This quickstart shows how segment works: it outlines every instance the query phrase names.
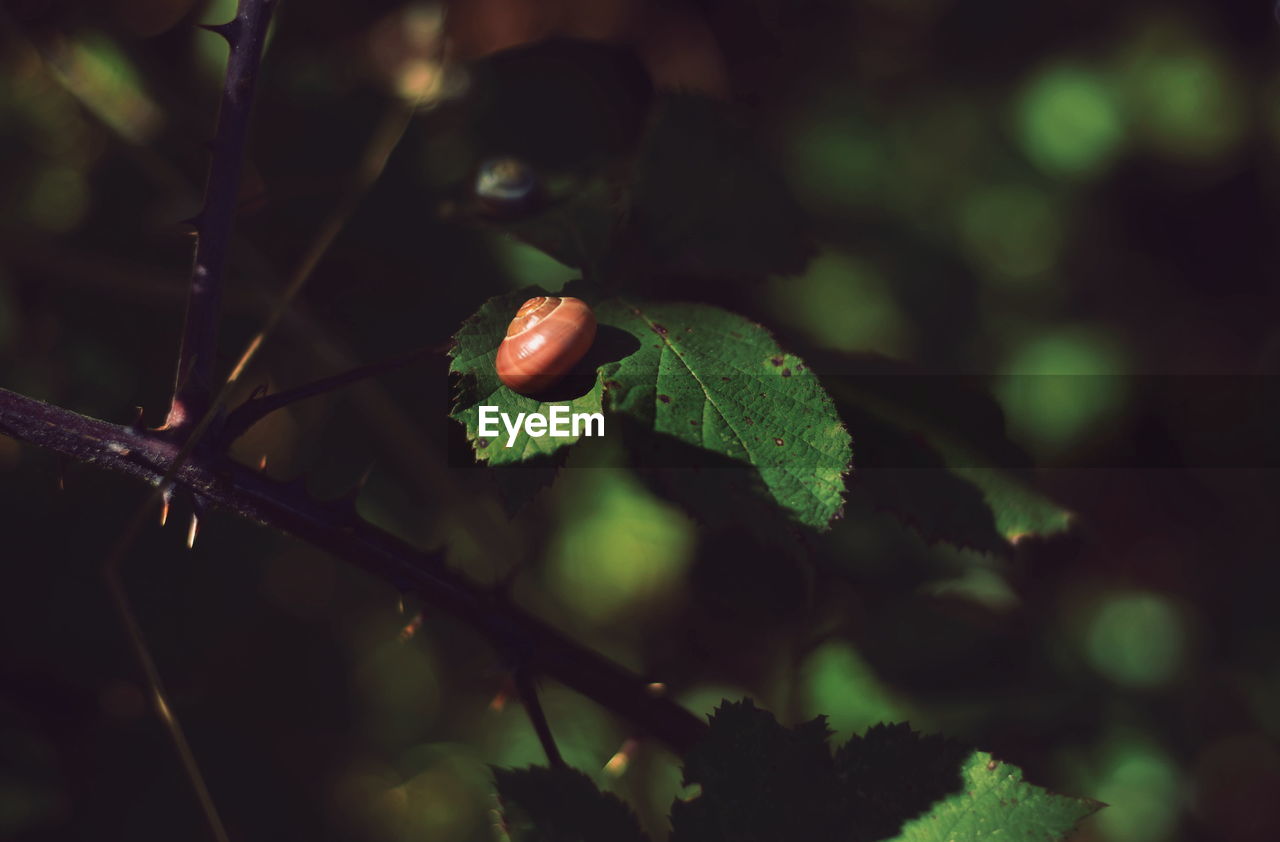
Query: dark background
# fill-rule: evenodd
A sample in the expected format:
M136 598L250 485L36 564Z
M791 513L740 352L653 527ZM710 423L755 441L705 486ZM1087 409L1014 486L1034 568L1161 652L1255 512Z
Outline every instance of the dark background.
M1009 559L929 543L854 495L814 566L705 529L619 466L604 442L511 520L447 413L449 386L442 357L274 415L237 444L237 457L334 497L372 469L359 506L368 518L423 546L446 544L452 562L487 581L515 569L516 595L532 609L621 662L663 680L695 711L750 694L789 724L824 712L843 736L886 718L962 738L1022 766L1034 782L1111 804L1075 838L1113 842L1280 838L1280 625L1276 621L1276 449L1264 420L1280 355L1276 249L1280 95L1277 25L1264 3L903 0L666 3L485 0L444 12L433 4L285 0L264 58L222 344L229 364L353 180L373 134L416 99L421 106L382 176L351 217L245 383L280 388L444 339L488 296L533 282L555 287L577 273L466 218L464 183L483 153L457 126L474 88L440 66L442 44L457 64L554 34L608 41L633 52L656 84L738 102L803 209L818 255L797 277L680 284L681 291L762 320L786 347L890 354L934 372L988 378L1013 438L1041 464L1041 485L1079 515L1071 535L1020 541ZM146 529L124 566L133 605L233 839L463 840L491 838L489 765L543 761L520 706L490 704L505 682L497 657L466 628L430 615L407 644L399 636L416 611L388 588L310 548L213 512L191 552L184 548L188 510L179 505L167 530ZM0 37L0 384L109 420L164 420L192 244L180 220L197 210L226 47L193 24L228 19L230 4L167 0L6 2ZM0 837L25 839L202 838L208 833L172 750L155 720L100 575L101 562L146 489L0 439ZM680 780L675 757L646 744L620 776L602 769L628 737L625 723L554 685L544 691L552 726L569 761L630 800L656 834ZM524 113L499 113L550 167L576 168L591 131L642 120L622 93L583 105L566 93L595 71L574 65L531 78L552 92Z

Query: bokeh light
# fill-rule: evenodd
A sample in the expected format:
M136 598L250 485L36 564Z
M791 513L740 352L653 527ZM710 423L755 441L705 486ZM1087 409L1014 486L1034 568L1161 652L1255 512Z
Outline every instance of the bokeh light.
M872 263L834 250L825 252L813 260L803 276L771 282L769 297L773 311L781 321L794 325L810 334L816 342L831 349L845 351L873 351L896 356L909 355L912 343L911 328L895 301L888 281Z
M1130 115L1138 139L1158 153L1170 158L1192 162L1213 160L1229 152L1244 137L1248 116L1239 81L1226 59L1196 36L1192 27L1158 19L1127 45L1120 58L1119 84L1126 110Z
M841 642L831 642L821 646L804 660L800 673L804 689L805 716L811 717L826 713L831 727L843 738L862 733L869 727L881 722L903 721L910 718L901 704L896 701L852 645Z
M1064 236L1061 214L1051 193L1028 184L991 184L972 191L961 204L958 221L962 241L977 269L992 280L1014 284L1033 283L1037 286L1045 284L1063 246Z
M104 35L92 34L70 43L60 61L54 66L62 83L75 94L78 100L121 136L135 144L145 144L159 132L164 123L163 112L145 90L139 72L117 43Z
M1096 431L1123 408L1128 390L1125 356L1118 342L1107 332L1092 325L1076 325L1045 330L1018 346L1006 365L1006 376L998 379L995 389L1007 416L1009 427L1015 439L1031 446L1040 454L1047 456L1061 452Z
M562 480L559 504L561 527L549 550L547 576L549 588L576 614L594 623L606 623L645 603L667 596L681 584L694 547L694 525L684 513L652 496L627 472L603 467L567 472Z
M506 274L513 289L529 286L538 286L550 292L558 292L568 281L581 277L581 271L563 264L544 252L505 234L493 234L490 238L492 253Z
M811 105L793 127L788 137L785 164L791 185L809 206L829 207L838 210L854 210L875 204L880 194L885 170L885 151L875 128L869 120L861 118L857 101L850 94Z
M1094 819L1098 832L1108 842L1161 842L1170 838L1179 818L1182 784L1177 766L1169 756L1158 748L1140 739L1121 739L1108 747L1109 757L1096 790L1096 797L1109 805Z
M29 186L26 207L28 220L37 227L53 233L65 232L76 227L88 210L89 198L89 189L80 171L69 166L52 166L36 172Z
M1094 71L1077 66L1059 65L1045 70L1028 84L1018 105L1017 122L1019 140L1029 158L1047 173L1060 176L1081 177L1096 174L1117 154L1126 134L1120 107L1108 79Z
M429 731L439 710L442 699L437 673L438 668L425 641L419 636L404 643L396 637L388 636L367 649L361 649L359 663L355 665L355 689L361 702L363 728L369 739L387 746L397 746L420 739Z
M1095 669L1118 684L1138 688L1161 686L1175 678L1183 666L1187 655L1188 633L1186 621L1180 609L1169 598L1150 592L1111 592L1100 598L1088 623L1085 643L1088 660Z

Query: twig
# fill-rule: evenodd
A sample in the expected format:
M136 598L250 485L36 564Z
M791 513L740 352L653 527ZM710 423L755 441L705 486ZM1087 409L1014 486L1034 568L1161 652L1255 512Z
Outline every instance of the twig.
M362 366L287 390L268 395L251 397L229 413L219 433L222 438L222 444L226 446L242 435L257 422L269 414L296 402L333 391L348 385L386 373L411 364L427 356L441 353L448 345L438 345L418 349L397 357Z
M683 754L699 740L707 727L701 720L667 698L651 696L644 679L573 640L514 605L499 591L481 588L447 566L441 552L423 552L361 519L348 499L331 503L313 500L300 485L279 482L221 457L193 454L175 473L175 484L212 504L258 523L276 528L367 571L401 592L411 594L475 627L507 658L531 671L558 681L635 724L639 730ZM155 485L172 469L180 447L157 433L101 422L0 388L0 432L82 462L129 475Z
M171 432L184 434L209 412L213 402L218 327L225 271L248 134L251 108L265 36L277 0L240 0L236 16L230 23L208 28L226 38L230 49L203 206L194 220L198 236L178 361L174 392L165 427Z
M142 632L131 608L122 582L114 569L107 579L116 607L129 634L131 644L143 667L157 715L169 732L185 771L191 781L199 803L215 839L219 842L229 842L229 837L180 722L170 707L160 674L147 646Z
M549 765L562 768L565 764L550 729L549 723L540 702L534 678L526 668L517 665L514 676L514 681L523 705L547 756Z

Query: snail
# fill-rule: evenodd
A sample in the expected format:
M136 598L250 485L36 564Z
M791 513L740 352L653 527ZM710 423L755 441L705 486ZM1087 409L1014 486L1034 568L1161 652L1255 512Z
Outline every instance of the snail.
M497 351L495 365L500 381L513 390L526 395L533 395L546 389L564 376L587 352L595 338L596 320L589 306L580 299L571 297L539 296L528 300L520 307Z
M474 183L474 191L485 211L498 216L521 213L537 203L540 193L540 185L538 177L533 167L518 158L508 156L487 159L480 164Z

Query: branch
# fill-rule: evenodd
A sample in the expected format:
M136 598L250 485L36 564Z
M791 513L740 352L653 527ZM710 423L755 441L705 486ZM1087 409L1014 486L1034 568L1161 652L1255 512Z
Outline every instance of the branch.
M239 189L253 96L266 30L277 0L240 0L236 17L230 23L207 28L227 39L230 49L203 206L193 221L198 235L180 349L174 393L165 426L170 432L186 432L210 410L215 389L215 371L218 325L226 264Z
M301 484L278 482L222 457L193 454L175 473L174 482L212 504L253 521L278 529L358 567L400 591L417 596L427 604L457 617L481 632L510 663L510 667L553 678L635 724L643 732L683 754L699 740L707 727L701 720L667 698L655 698L648 692L646 680L579 644L512 603L502 591L481 588L445 565L442 552L424 552L360 519L350 498L329 502L311 499ZM156 484L168 473L181 449L174 442L156 433L105 422L0 389L0 433L74 459Z
M229 413L219 433L223 445L231 443L266 415L299 401L330 392L351 384L402 368L427 356L441 353L448 348L447 344L416 349L400 356L351 369L342 373L310 382L294 388L269 395L254 395Z

